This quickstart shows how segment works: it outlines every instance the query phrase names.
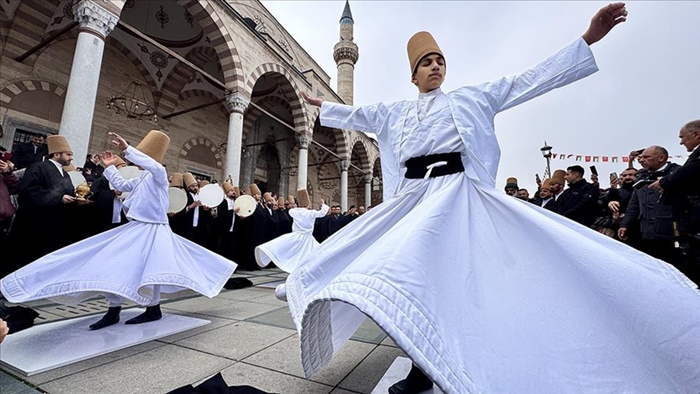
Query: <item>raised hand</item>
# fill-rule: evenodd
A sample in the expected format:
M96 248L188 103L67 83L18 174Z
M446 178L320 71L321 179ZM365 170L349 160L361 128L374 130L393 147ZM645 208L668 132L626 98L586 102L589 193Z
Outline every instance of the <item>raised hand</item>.
M115 164L117 160L117 156L115 155L110 151L104 151L101 156L101 161L102 163L105 168Z
M618 24L626 21L628 13L624 3L611 3L598 11L591 20L588 30L584 33L582 37L588 45L591 45L604 37Z
M125 150L129 145L127 141L124 138L117 134L113 132L109 132L108 134L112 139L112 144L113 144L122 150Z
M314 98L309 96L304 92L301 93L303 99L309 104L315 106L319 107L323 104L323 100L319 98Z

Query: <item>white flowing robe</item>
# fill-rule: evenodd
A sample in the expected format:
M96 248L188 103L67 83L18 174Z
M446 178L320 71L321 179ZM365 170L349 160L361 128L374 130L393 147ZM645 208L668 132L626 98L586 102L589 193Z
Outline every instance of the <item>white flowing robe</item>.
M167 210L169 204L167 172L162 165L133 147L127 147L125 158L144 169L143 174L138 178L125 180L113 165L109 167L103 173L117 190L129 193L123 204L129 223L99 234L50 253L0 280L0 289L8 301L16 303L48 298L60 303L73 304L107 293L123 297L141 305L150 305L159 298L153 287L158 286L160 293L166 296L174 296L189 289L209 297L217 296L236 267L235 263L173 233L168 225Z
M294 208L289 210L289 214L293 220L292 232L280 236L268 242L258 246L255 250L255 254L256 260L261 267L267 266L270 262L274 262L278 267L287 272L292 272L314 253L319 244L312 235L316 218L325 217L329 209L329 205L323 204L320 210L312 210L305 208Z
M596 72L593 55L581 38L523 74L443 94L440 90L419 96L419 100L355 107L323 102L320 116L322 125L336 128L375 132L380 142L385 198L383 202L323 242L308 260L290 275L286 283L289 306L300 336L303 366L307 377L317 373L369 315L444 392L453 393L700 393L700 297L696 286L673 267L559 215L508 196L493 187L500 153L494 132L494 116L501 111ZM465 172L427 179L404 179L402 164L410 157L460 151Z

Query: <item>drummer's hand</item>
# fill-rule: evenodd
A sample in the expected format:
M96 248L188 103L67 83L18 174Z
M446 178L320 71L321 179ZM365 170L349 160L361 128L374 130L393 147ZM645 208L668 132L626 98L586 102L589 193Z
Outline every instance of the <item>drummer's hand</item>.
M235 207L234 209L234 213L236 213L236 214L240 211L240 207Z
M209 211L211 209L210 207L201 205L201 204L200 202L200 206L202 206L202 207L205 211Z
M122 150L125 150L129 145L127 141L124 138L117 134L113 132L108 132L108 136L112 138L112 143L116 146Z
M191 210L197 207L201 206L201 202L199 201L195 201L186 208L189 210Z
M72 203L76 200L75 197L68 195L63 195L62 199L62 203L66 204L68 203Z

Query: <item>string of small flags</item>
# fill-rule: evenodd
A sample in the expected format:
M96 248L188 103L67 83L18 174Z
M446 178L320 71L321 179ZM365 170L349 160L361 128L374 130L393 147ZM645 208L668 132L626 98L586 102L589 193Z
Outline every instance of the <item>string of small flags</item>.
M629 162L629 157L626 155L612 156L594 155L574 154L556 153L552 153L552 160L570 160L588 162L600 162L604 163L611 162L609 163L625 162L623 163ZM669 159L687 159L689 155L669 155Z

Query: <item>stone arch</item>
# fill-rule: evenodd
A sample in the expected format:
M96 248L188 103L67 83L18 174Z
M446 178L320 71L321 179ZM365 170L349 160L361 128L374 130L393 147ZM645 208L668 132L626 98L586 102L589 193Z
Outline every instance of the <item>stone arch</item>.
M160 110L164 113L172 113L177 106L179 98L183 88L194 78L197 73L188 66L180 61L167 76L162 86L162 92L163 98ZM191 49L185 56L185 58L201 68L206 63L211 59L215 60L220 67L221 62L217 54L213 48L205 46L198 46Z
M3 56L14 59L27 51L40 42L43 38L47 28L52 19L55 10L60 4L61 0L47 0L45 1L22 1L15 11L8 34L8 38L4 49L9 52ZM36 53L31 56L36 58Z
M217 97L211 92L206 90L198 89L191 89L189 90L182 91L178 97L178 101L182 101L188 98L193 97L204 97L213 102L221 99L221 97ZM229 112L223 101L216 105L222 112L222 113L228 120Z
M248 135L253 128L256 120L264 113L257 108L249 105L244 115L243 129L242 136L242 141L247 141ZM276 96L268 96L263 99L257 102L258 106L264 107L264 104L277 105L283 106L286 109L290 110L290 105L288 101L283 98Z
M317 117L314 124L314 133L322 128L331 132L335 140L335 146L336 154L342 158L350 158L349 154L348 143L346 136L346 132L342 130L331 128L324 127L320 125L320 121Z
M222 20L212 5L210 1L204 0L178 0L178 4L182 5L202 27L216 53L219 60L224 78L224 83L230 91L236 91L240 92L244 91L244 80L242 64L237 50L232 38Z
M253 89L258 79L267 73L276 73L283 76L289 84L281 84L282 91L289 103L292 116L294 122L293 126L298 134L304 134L309 129L307 121L308 120L305 107L302 103L300 97L299 90L290 72L281 65L274 63L266 63L258 66L251 74L247 81L246 88L246 93L248 97L252 97Z
M30 79L28 80L17 80L9 83L0 88L0 106L15 109L26 113L20 108L13 108L12 100L25 93L32 95L32 107L27 109L31 115L44 118L56 123L60 123L65 96L66 88L60 84L52 81L37 79ZM37 92L44 93L36 95Z
M223 168L223 158L220 151L215 143L208 138L203 136L198 136L191 139L184 143L179 154L180 158L204 164L212 167L219 168Z
M363 138L355 132L355 135L351 137L352 151L350 156L352 161L354 159L356 153L361 165L359 165L363 172L368 172L370 168L370 162L368 154L369 149L365 146L365 142ZM352 163L356 165L356 163Z

